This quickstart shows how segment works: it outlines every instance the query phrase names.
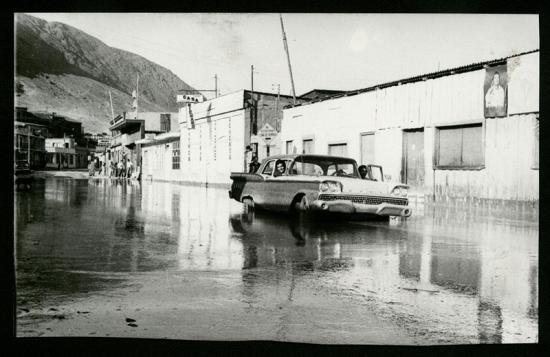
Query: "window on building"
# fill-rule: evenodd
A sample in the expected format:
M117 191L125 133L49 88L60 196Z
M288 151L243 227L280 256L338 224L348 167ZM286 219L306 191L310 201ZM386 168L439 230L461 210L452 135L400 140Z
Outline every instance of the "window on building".
M305 139L307 140L303 140L302 153L305 154L312 154L313 152L313 139Z
M535 169L539 169L539 118L537 114L534 124L534 138L533 159L533 163L532 168Z
M286 154L292 154L293 145L293 141L291 140L287 141L286 142Z
M179 141L175 141L172 146L172 168L175 169L180 169L180 145Z
M171 130L170 123L170 114L160 114L160 117L161 131L168 132Z
M69 155L69 164L72 165L73 165L74 161L74 157L73 155Z
M343 157L347 156L347 144L343 143L338 143L340 144L329 144L328 147L328 154L334 156L339 156Z
M483 128L481 124L447 127L437 128L436 155L436 166L439 168L479 168L484 165Z

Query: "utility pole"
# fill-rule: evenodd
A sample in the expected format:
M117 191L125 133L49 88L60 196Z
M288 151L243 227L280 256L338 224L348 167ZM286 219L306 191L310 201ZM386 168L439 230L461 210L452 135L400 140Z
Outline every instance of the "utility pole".
M287 57L288 64L291 82L293 98L293 104L296 104L296 99L295 90L292 72L291 65L288 48L286 36L283 23L282 15L280 13L280 19L282 31L284 47Z
M215 96L216 98L218 97L218 93L217 78L217 74L214 75L215 83Z
M136 90L136 119L138 119L138 110L139 92L139 74L137 75Z
M255 66L251 65L251 92L255 91L253 90L254 86L253 88L254 81L253 79L254 67Z
M276 110L276 130L279 131L279 125L280 127L279 120L279 110L280 92L280 84L272 84L272 90L274 86L277 86L277 91Z
M253 79L254 67L255 66L251 65L251 91L250 95L251 115L251 128L250 126L251 131L250 134L252 135L256 135L257 133L257 111L256 104L254 100L254 86L253 88L254 81Z
M110 103L111 107L111 111L112 115L111 120L115 119L114 118L114 112L112 100L111 91L109 90Z

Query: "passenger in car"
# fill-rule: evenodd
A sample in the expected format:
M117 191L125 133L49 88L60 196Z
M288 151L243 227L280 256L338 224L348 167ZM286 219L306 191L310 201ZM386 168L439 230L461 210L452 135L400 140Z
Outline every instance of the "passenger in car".
M275 171L273 175L275 177L281 176L285 174L286 166L285 162L282 160L277 160L275 166Z

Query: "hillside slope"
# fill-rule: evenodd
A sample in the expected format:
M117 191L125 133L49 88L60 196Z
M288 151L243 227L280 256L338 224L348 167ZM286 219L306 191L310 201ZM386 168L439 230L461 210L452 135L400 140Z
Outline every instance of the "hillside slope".
M99 40L73 27L59 23L51 23L29 15L17 14L16 21L16 105L26 106L32 111L51 111L82 121L86 131L106 131L111 113L108 94L111 89L115 114L130 110L131 94L135 87L136 76L139 75L140 111L177 111L175 96L178 89L193 89L170 71L138 55L108 46Z

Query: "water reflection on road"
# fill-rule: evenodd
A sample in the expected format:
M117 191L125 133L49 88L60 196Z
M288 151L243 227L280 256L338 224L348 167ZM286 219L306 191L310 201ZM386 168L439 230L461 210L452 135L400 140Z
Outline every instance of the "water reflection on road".
M292 303L301 294L315 295L321 291L328 292L356 308L372 311L378 318L404 328L411 336L428 336L431 341L445 343L537 342L538 335L538 225L536 221L490 217L449 209L421 208L407 221L373 222L340 222L255 213L243 213L242 205L229 199L226 189L192 187L160 182L129 183L112 180L78 180L50 178L37 183L30 192L17 192L16 201L17 303L39 306L50 300L58 301L96 294L115 294L130 282L131 273L150 272L163 273L173 271L236 272L241 279L230 281L238 291L238 299L250 307ZM281 326L288 326L293 315L277 315ZM289 330L282 327L275 332L278 339L285 340ZM317 306L317 313L323 314L323 306Z

